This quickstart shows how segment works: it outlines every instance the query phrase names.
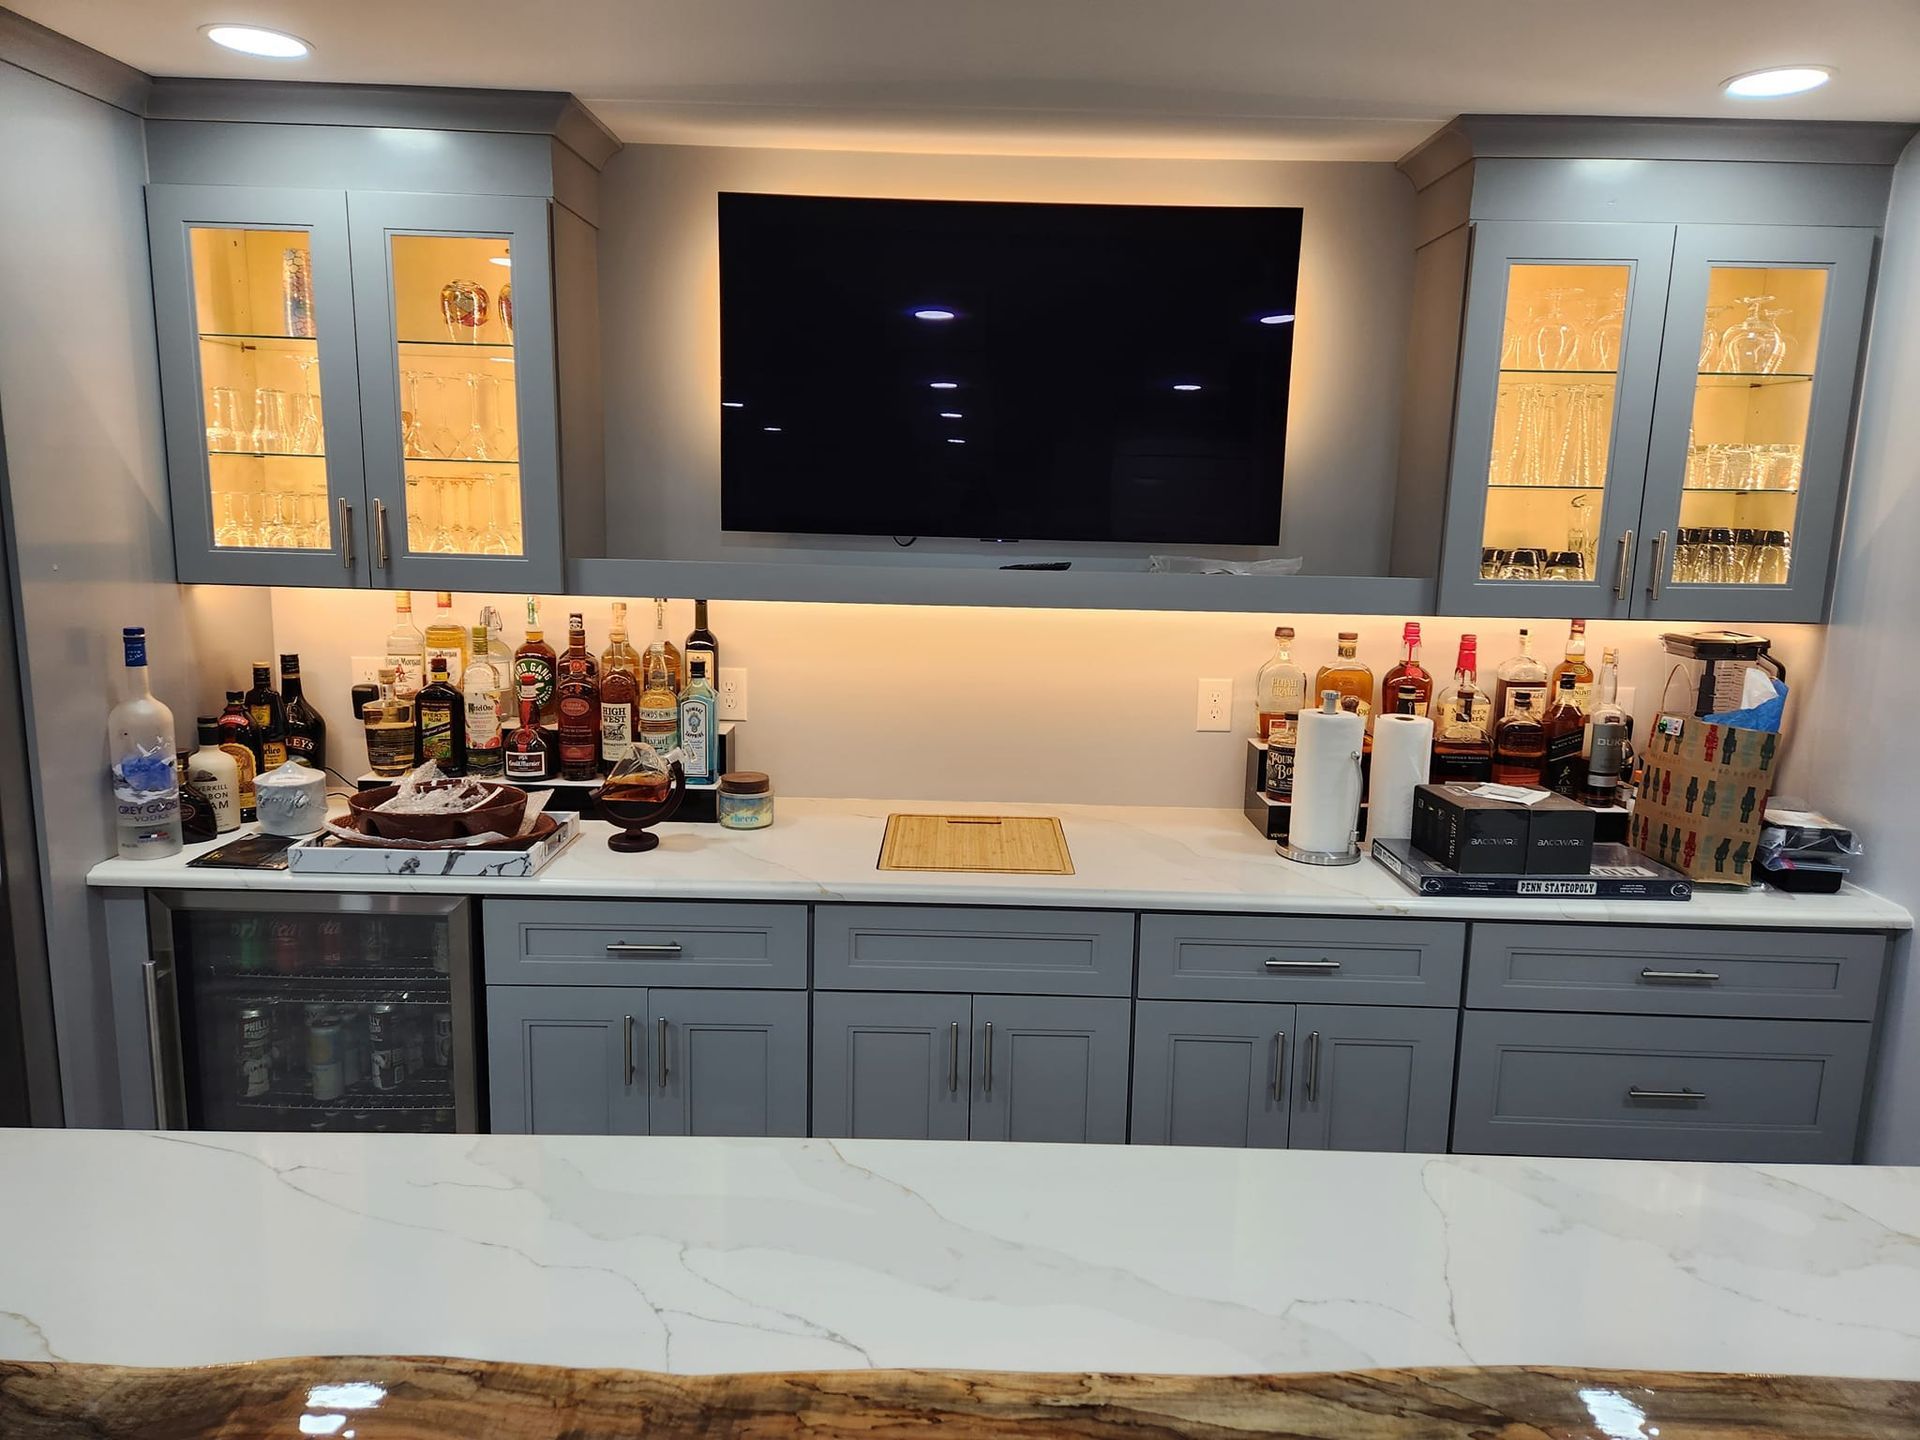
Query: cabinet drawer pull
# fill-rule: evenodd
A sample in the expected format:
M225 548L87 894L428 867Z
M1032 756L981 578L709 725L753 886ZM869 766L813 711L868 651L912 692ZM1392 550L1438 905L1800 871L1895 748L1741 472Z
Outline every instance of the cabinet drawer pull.
M1307 1071L1306 1099L1308 1103L1316 1103L1318 1096L1318 1069L1320 1054L1320 1032L1311 1031L1308 1038L1306 1067Z
M670 1020L665 1017L660 1017L657 1022L658 1028L657 1042L659 1051L658 1068L659 1086L664 1090L668 1087L669 1078Z
M950 1024L949 1064L948 1085L950 1094L958 1092L959 1022L955 1021Z
M624 1015L624 1028L623 1032L625 1083L626 1087L631 1088L635 1077L634 1043L636 1023L633 1014Z
M1302 959L1283 959L1269 956L1264 963L1266 968L1276 970L1331 971L1341 968L1342 961L1329 959L1306 960Z
M1717 982L1721 977L1718 973L1701 970L1689 971L1674 971L1643 968L1640 973L1642 978L1646 980L1701 984L1709 984Z
M993 1057L993 1026L991 1020L984 1023L985 1036L984 1041L984 1094L990 1098L992 1091Z
M1659 599L1662 585L1662 562L1668 538L1668 532L1662 529L1651 541L1650 571L1647 589L1648 597L1653 600Z
M388 569L390 557L387 524L387 508L383 501L377 499L373 501L374 522L373 526L378 569Z
M1685 1087L1679 1090L1655 1090L1630 1087L1628 1094L1629 1098L1635 1100L1666 1100L1698 1103L1707 1099L1706 1092L1698 1092Z
M1286 1031L1276 1031L1274 1035L1274 1062L1272 1092L1272 1098L1277 1103L1282 1103L1284 1099L1284 1087L1286 1044Z
M351 526L352 522L352 505L343 497L338 500L338 522L340 529L340 552L343 568L352 570L354 561Z
M608 955L663 956L679 955L683 952L681 944L673 942L657 943L611 942L604 947Z
M1616 581L1613 594L1617 600L1626 601L1630 596L1635 555L1633 529L1629 528L1620 536Z

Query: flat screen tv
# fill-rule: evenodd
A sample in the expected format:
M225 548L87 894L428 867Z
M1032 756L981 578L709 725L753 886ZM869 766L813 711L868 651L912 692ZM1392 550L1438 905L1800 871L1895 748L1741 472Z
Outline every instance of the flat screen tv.
M725 193L719 196L722 333L722 522L728 531L1247 546L1277 544L1301 225L1300 209L920 201Z

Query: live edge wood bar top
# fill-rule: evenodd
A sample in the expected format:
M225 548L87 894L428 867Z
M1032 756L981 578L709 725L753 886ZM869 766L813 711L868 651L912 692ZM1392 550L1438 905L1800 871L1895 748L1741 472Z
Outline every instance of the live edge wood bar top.
M1753 1440L1909 1440L1920 1432L1920 1382L1541 1368L1446 1368L1213 1377L940 1371L865 1371L698 1376L427 1358L282 1359L213 1368L151 1369L0 1361L0 1434L14 1440L244 1440L347 1435L356 1440L696 1440L862 1440L927 1434L953 1440L1020 1435L1103 1440L1209 1440L1250 1436L1326 1437L1330 1440Z

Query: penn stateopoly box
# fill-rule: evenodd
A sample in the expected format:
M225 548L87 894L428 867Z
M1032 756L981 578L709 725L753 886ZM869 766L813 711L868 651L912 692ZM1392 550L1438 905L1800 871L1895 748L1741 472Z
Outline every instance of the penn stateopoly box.
M1745 886L1753 881L1752 869L1781 740L1780 734L1738 728L1685 715L1663 713L1654 721L1643 750L1644 775L1635 800L1628 838L1635 849L1682 873L1697 884Z

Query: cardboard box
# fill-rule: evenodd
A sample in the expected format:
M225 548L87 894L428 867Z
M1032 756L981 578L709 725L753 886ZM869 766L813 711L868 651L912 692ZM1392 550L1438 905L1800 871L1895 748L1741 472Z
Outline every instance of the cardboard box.
M1649 732L1643 752L1645 774L1636 796L1629 834L1633 847L1686 875L1698 885L1749 885L1781 735L1715 724L1680 714L1661 714Z
M1558 876L1586 874L1590 870L1597 829L1597 816L1591 808L1559 794L1553 794L1529 807L1525 873Z
M1489 799L1470 793L1472 787L1462 784L1422 785L1415 788L1412 830L1413 846L1460 874L1522 874L1527 868L1529 807L1512 802Z

